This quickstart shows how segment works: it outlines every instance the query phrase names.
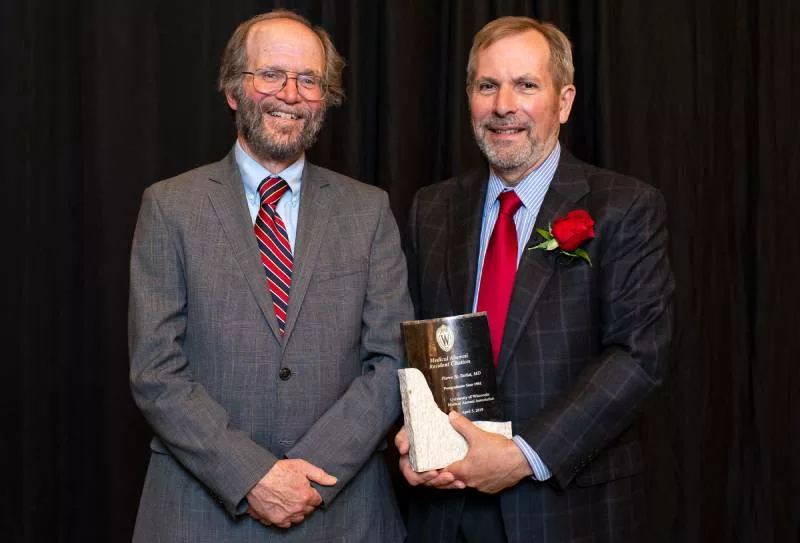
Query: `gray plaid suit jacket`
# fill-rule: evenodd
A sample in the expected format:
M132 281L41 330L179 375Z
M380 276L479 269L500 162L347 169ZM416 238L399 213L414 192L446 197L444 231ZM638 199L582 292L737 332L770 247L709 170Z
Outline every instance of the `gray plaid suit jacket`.
M400 321L412 317L405 262L397 229L385 192L307 163L303 175L293 279L285 337L280 337L239 173L232 151L225 159L153 185L145 191L132 247L129 328L131 361L130 377L134 399L155 433L133 540L142 542L353 541L402 541L405 534L381 450L387 430L400 414L396 371L401 364ZM318 487L325 504L299 525L286 530L262 526L244 514L246 493L280 458L303 458L339 478L335 487Z
M501 509L509 542L574 542L637 541L643 464L635 417L644 400L661 382L671 336L673 280L668 260L665 204L659 192L642 182L585 164L564 153L536 221L536 227L547 229L550 221L576 208L586 209L595 220L596 238L585 244L594 265L538 250L526 250L519 264L498 364L497 383L504 414L555 474L547 483L526 480L500 494ZM411 292L419 319L471 312L476 276L481 222L488 172L483 170L420 189L412 207L406 244ZM463 503L462 492L419 489L411 494L408 542L454 542ZM535 230L527 246L541 242Z

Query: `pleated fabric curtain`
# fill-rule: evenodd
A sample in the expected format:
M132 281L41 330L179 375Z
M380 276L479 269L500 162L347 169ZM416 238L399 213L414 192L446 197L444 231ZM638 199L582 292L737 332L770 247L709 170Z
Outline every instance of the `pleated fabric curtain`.
M472 35L488 20L506 14L533 15L556 23L574 40L577 98L561 142L579 158L644 179L662 190L669 206L672 258L677 281L677 329L667 383L648 408L645 440L648 466L648 542L787 542L800 540L800 340L799 238L796 225L800 198L800 117L797 104L800 93L800 3L793 0L677 0L669 2L550 0L265 1L191 2L8 0L0 3L0 94L0 177L3 181L4 319L6 353L0 382L5 476L0 520L5 542L129 541L147 461L150 432L131 401L127 380L126 315L129 247L142 190L152 182L224 156L235 135L223 98L215 90L216 69L224 44L239 21L281 4L326 27L345 59L346 104L329 112L325 128L309 160L386 189L401 227L416 189L458 173L481 161L471 133L464 79Z

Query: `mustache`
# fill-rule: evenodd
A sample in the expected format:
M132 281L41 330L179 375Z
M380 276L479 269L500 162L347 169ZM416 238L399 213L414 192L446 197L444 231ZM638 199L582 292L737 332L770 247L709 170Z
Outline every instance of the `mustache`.
M524 129L529 127L529 123L524 122L514 117L496 117L487 119L481 122L480 126L484 128L494 129L515 128L522 128Z

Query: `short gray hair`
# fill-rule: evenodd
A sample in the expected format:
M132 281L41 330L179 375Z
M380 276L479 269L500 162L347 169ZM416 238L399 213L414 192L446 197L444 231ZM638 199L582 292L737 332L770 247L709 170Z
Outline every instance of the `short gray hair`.
M469 55L467 70L467 86L471 88L475 80L476 58L479 53L501 39L533 30L539 32L548 43L550 51L550 71L555 85L558 90L573 83L574 75L574 69L571 44L567 36L553 24L542 22L532 18L517 16L507 16L490 21L475 36Z

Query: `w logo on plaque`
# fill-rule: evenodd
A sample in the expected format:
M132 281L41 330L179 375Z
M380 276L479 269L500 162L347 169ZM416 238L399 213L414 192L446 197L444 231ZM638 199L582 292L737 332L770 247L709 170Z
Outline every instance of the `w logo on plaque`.
M436 331L436 339L437 343L441 350L445 352L449 352L453 348L454 342L454 336L453 332L451 328L445 324L441 324Z

